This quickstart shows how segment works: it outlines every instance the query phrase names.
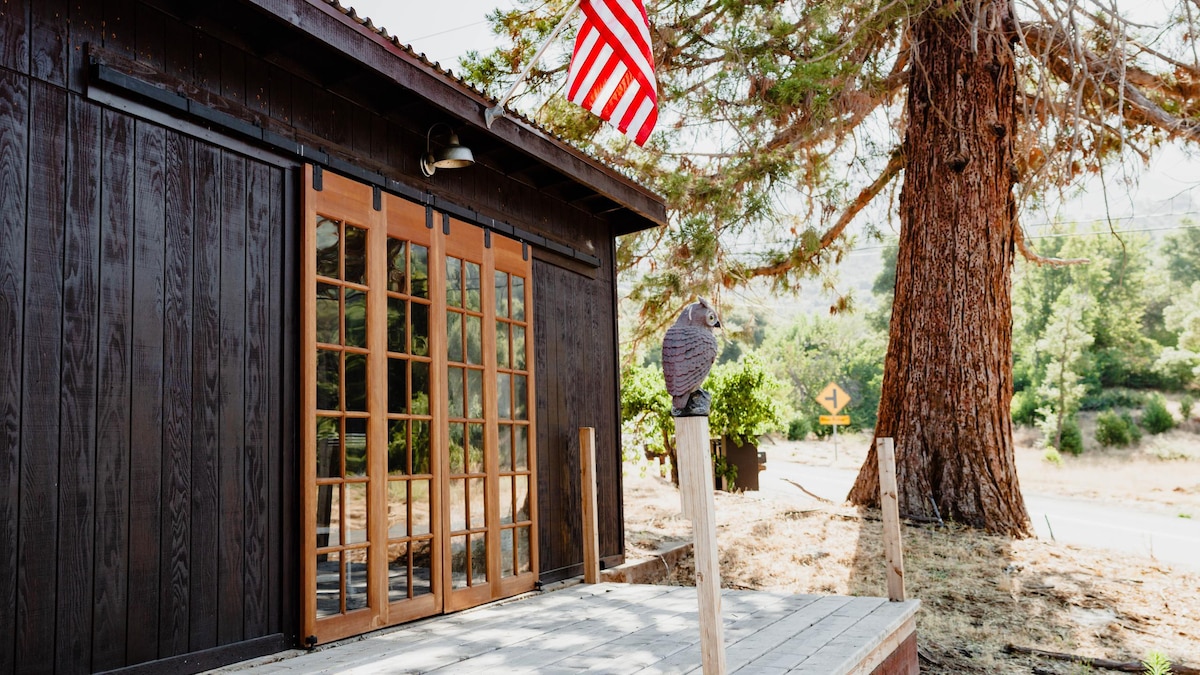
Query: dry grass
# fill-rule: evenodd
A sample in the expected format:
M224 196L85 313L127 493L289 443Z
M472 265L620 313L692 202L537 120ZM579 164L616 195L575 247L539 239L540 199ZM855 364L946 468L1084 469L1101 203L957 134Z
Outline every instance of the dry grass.
M1127 661L1143 659L1150 650L1161 651L1174 661L1200 667L1200 575L1147 559L1035 540L1010 540L952 526L904 527L906 583L909 596L922 600L918 629L923 673L1093 673L1082 665L1004 654L1006 644ZM875 513L821 503L773 500L754 493L718 493L716 506L723 587L784 592L886 596L880 524ZM690 539L690 524L678 517L678 494L667 480L632 469L626 473L626 529L630 560L671 542ZM1106 478L1086 486L1081 479L1066 486L1096 496L1107 496L1121 483L1106 477L1124 463L1162 461L1139 457L1112 458L1108 472L1094 468L1105 463L1094 456L1089 464L1036 467L1052 477L1045 480L1064 486L1063 475ZM1172 462L1167 472L1187 482L1200 462ZM674 570L668 583L692 584L691 558ZM1168 491L1166 495L1188 497L1185 508L1196 510L1200 497ZM856 457L844 450L838 461L852 466ZM793 451L811 458L815 451L801 447Z

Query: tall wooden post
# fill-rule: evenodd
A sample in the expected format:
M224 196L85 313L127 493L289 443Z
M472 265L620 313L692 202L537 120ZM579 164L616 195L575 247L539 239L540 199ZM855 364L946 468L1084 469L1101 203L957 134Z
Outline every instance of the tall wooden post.
M703 670L704 675L724 675L726 668L721 611L719 562L716 538L713 467L711 461L708 416L675 417L677 458L679 463L680 490L684 514L692 521L694 542Z
M887 568L887 583L889 600L896 602L905 601L903 561L902 547L898 511L898 500L893 439L889 437L876 439L876 445L880 483L880 498L884 548Z
M580 427L579 432L583 530L584 582L590 584L599 583L600 575L597 512L595 462L595 429L591 427Z

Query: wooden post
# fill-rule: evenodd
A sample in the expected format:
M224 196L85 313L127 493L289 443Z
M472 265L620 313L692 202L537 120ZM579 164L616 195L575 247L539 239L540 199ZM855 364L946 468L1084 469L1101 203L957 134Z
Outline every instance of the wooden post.
M590 584L600 583L600 575L596 490L595 449L595 429L591 427L579 427L579 437L582 492L584 582Z
M694 542L703 670L704 675L724 675L726 667L721 610L719 562L716 538L713 467L711 461L708 418L704 416L675 418L681 497L685 512L692 521Z
M883 539L887 570L888 599L895 602L905 601L903 558L898 509L898 497L893 438L876 438L876 444L879 472L881 513L883 524Z

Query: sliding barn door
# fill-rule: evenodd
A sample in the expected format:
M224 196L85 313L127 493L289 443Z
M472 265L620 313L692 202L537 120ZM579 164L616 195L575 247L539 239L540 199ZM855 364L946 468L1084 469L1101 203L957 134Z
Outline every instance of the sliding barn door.
M304 624L306 639L320 643L445 611L452 611L532 589L536 575L533 424L534 410L530 260L528 247L403 199L310 167L306 174L304 241L302 443Z

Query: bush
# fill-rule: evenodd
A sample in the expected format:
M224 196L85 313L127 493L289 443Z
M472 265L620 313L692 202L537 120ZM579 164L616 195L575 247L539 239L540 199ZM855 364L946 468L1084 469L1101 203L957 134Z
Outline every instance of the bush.
M787 438L791 441L795 441L804 440L810 432L810 426L808 420L802 417L798 417L791 420L788 425Z
M772 396L783 387L779 380L766 371L761 361L752 354L742 356L736 363L722 364L714 368L703 386L713 395L710 419L711 430L714 436L728 436L737 444L756 443L759 435L784 428L781 408Z
M1196 400L1190 395L1184 395L1180 401L1180 412L1182 420L1185 422L1191 420L1192 411Z
M1128 422L1123 417L1112 411L1106 411L1097 416L1097 427L1095 433L1095 439L1104 447L1116 446L1128 446L1132 441L1132 436Z
M1175 426L1175 420L1166 408L1162 398L1157 396L1150 399L1143 409L1141 421L1144 428L1151 434L1158 434L1169 430Z
M1066 452L1077 456L1081 454L1083 450L1083 440L1081 431L1073 416L1066 419L1063 426L1061 447L1057 448L1061 452Z
M1132 408L1139 407L1145 404L1149 398L1146 393L1140 391L1122 388L1110 388L1087 394L1080 403L1080 410L1093 411L1109 410L1115 408Z
M1011 407L1012 420L1014 424L1029 426L1035 425L1040 418L1038 411L1038 402L1036 394L1031 390L1023 390L1015 393L1012 398Z
M1129 430L1132 444L1139 444L1143 436L1141 429L1133 418L1132 414L1126 411L1121 413L1121 417Z

